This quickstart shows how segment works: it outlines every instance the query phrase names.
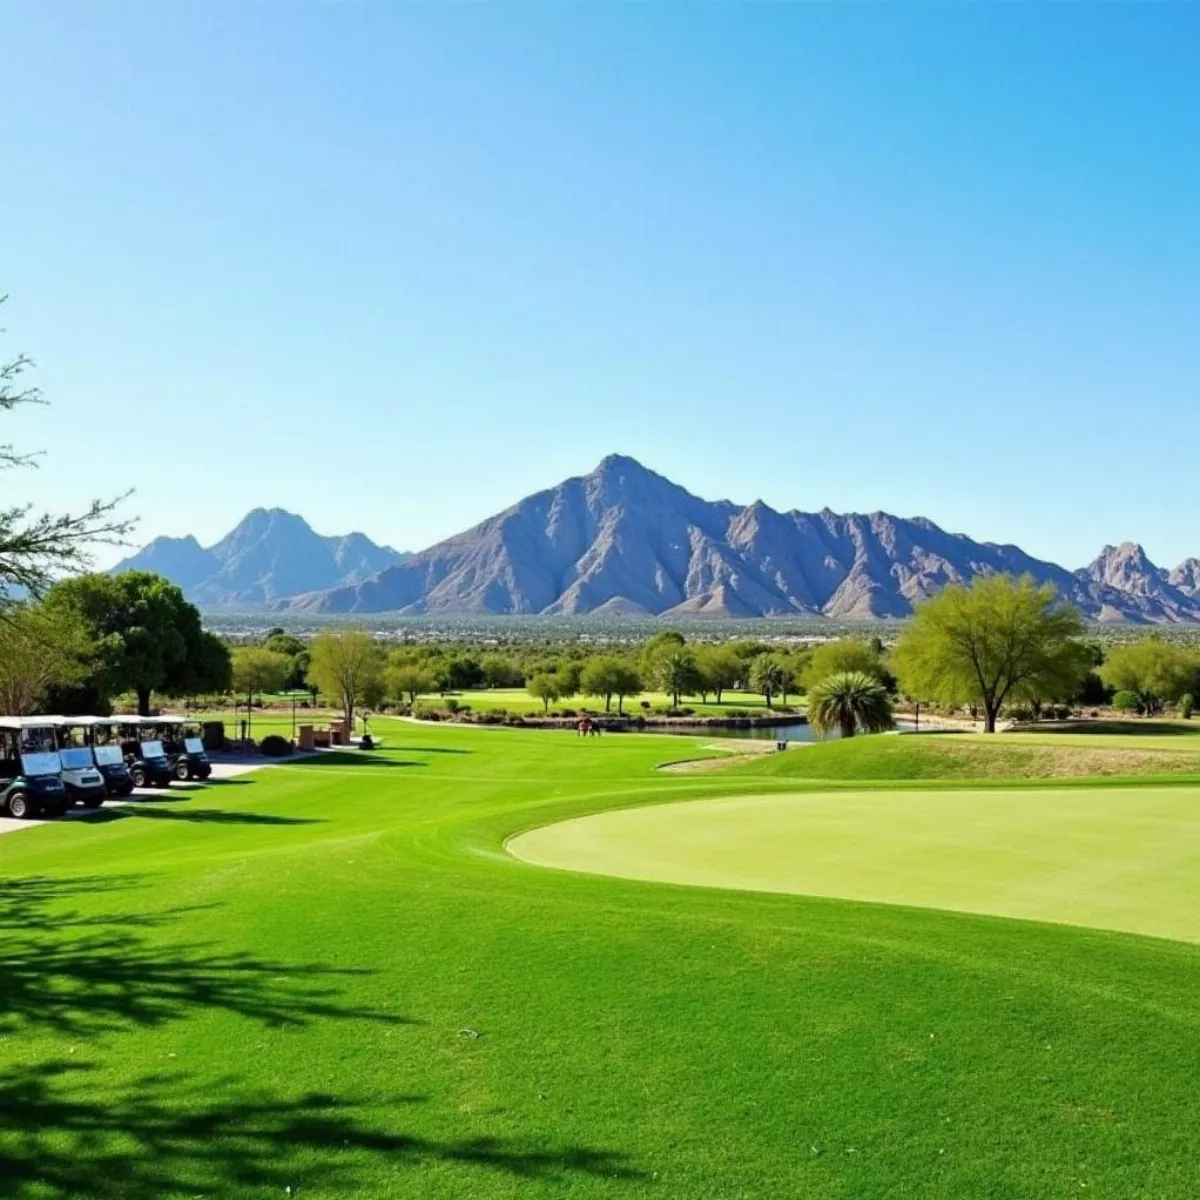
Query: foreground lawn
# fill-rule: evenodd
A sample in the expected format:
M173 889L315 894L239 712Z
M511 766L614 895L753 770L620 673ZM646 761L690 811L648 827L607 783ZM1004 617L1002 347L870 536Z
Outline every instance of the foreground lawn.
M1200 1130L1200 947L1178 941L929 910L601 878L528 866L503 852L506 837L562 819L649 802L830 788L743 769L696 777L658 773L656 764L699 751L699 740L387 724L385 751L283 765L197 793L171 792L133 812L45 826L0 838L0 1197L358 1197L634 1197L1005 1200L1076 1196L1188 1200L1196 1194L1194 1149ZM1030 850L1052 837L1063 792L1041 792L1047 826ZM1114 790L1070 792L1075 802L1118 803ZM928 861L930 873L956 869L954 847ZM1125 889L1134 893L1145 866L1131 853ZM1159 791L1131 789L1130 803L1160 804ZM919 797L899 790L886 798L901 806Z

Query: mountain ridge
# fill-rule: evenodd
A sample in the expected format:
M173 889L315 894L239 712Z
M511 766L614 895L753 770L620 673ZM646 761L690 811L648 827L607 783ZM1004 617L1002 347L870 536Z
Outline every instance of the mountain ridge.
M328 537L316 533L303 518L283 508L254 508L213 546L203 548L194 536L159 537L111 569L111 574L130 569L153 570L179 584L188 599L205 611L263 611L280 600L300 593L354 584L405 558L389 546L379 546L360 532Z
M1030 555L1014 544L983 542L945 530L927 517L901 518L880 510L869 513L778 511L759 499L748 505L704 500L625 455L612 454L590 472L531 494L473 526L416 554L402 554L359 533L323 538L296 514L280 508L254 508L221 540L206 549L193 537L156 539L113 571L143 566L172 578L204 611L325 613L621 615L687 617L826 616L843 620L904 618L915 604L948 584L1006 571L1050 583L1093 620L1151 624L1200 622L1200 557L1187 559L1170 571L1156 566L1135 541L1106 546L1091 563L1074 571Z
M280 599L273 608L296 613L502 614L517 613L743 617L822 615L846 620L906 617L915 604L950 583L967 581L976 575L1010 572L1049 582L1093 619L1142 623L1200 622L1200 560L1188 560L1172 573L1154 566L1136 542L1107 548L1089 566L1073 571L1029 555L1016 545L982 542L945 530L926 517L900 518L888 513L779 512L759 500L744 507L727 500L705 501L627 456L610 454L591 472L534 493L472 527L362 581Z

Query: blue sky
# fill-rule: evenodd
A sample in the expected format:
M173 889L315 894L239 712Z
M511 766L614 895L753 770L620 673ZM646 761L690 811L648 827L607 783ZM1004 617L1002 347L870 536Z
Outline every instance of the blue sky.
M41 469L4 482L44 507L78 506L93 495L135 485L140 539L190 531L211 542L254 504L293 507L326 534L357 528L403 548L420 548L620 450L710 498L927 516L946 526L1079 566L1108 541L1137 538L1166 566L1200 549L1194 512L1200 420L1200 6L1189 4L852 5L712 4L55 4L6 7L0 255L2 349L33 354L49 409L5 417L7 440L48 449Z

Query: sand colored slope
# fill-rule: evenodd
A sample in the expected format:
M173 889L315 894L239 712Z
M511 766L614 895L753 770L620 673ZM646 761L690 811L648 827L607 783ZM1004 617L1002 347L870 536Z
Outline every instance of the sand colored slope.
M629 878L716 887L807 894L1059 922L1200 942L1200 788L1166 788L846 792L744 797L634 808L571 820L522 834L507 844L513 856L538 865Z

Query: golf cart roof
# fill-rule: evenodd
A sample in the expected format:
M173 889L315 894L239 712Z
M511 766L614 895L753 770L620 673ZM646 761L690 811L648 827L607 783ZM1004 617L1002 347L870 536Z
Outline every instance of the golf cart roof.
M42 728L54 726L60 718L44 716L28 716L22 717L0 716L0 728L13 730L27 728Z

